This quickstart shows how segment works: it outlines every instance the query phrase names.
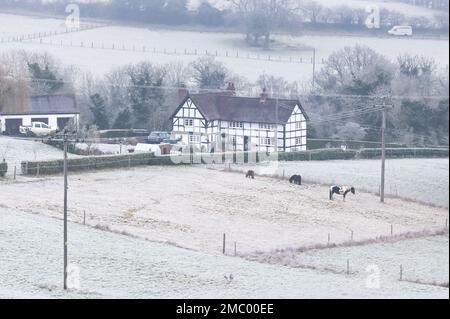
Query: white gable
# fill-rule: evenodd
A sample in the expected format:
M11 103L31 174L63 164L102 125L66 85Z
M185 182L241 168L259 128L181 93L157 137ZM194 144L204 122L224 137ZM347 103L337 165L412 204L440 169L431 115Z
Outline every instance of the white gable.
M182 108L181 107L175 117L182 118L202 119L204 119L204 118L201 113L195 105L193 101L190 98L186 100L186 101Z

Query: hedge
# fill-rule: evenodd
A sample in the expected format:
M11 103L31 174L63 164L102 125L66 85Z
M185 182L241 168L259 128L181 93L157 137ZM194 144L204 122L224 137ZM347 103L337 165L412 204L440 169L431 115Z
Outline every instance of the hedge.
M87 157L72 159L68 159L68 171L71 172L108 169L117 168L141 166L154 165L174 165L169 157L156 157L151 153L138 153L140 154L109 156L103 156ZM23 175L50 175L63 173L64 167L64 160L55 160L53 161L40 161L22 162L21 164Z
M70 172L141 166L155 165L156 166L166 166L177 165L176 161L182 158L175 158L174 162L170 156L156 157L151 153L138 153L138 154L107 156L102 156L86 157L68 160L68 169ZM327 149L285 153L278 153L278 161L317 161L340 160L369 159L381 158L381 149L364 149L359 151L353 150ZM386 150L387 158L431 158L436 157L445 158L449 157L449 149L414 149L390 148ZM63 172L63 160L54 160L56 161L28 162L22 162L22 171L24 175L44 175L59 174ZM248 162L248 160L259 162L262 158L258 153L240 153L216 154L219 158L217 163L224 162L228 159L232 159L233 162ZM184 161L181 160L179 164L189 164L191 159L196 159L185 154ZM7 167L6 163L0 163L0 174L3 166L6 174ZM277 157L268 159L274 161Z
M321 149L323 150L301 151L302 152L281 153L279 155L279 161L315 161L338 160L347 160L356 158L357 151L353 150L349 150L345 151L340 149Z
M449 149L423 148L403 148L399 149L395 148L387 148L386 151L386 157L389 158L436 158L436 157L440 158L449 157ZM369 159L380 158L382 154L381 149L364 149L359 151L357 157L359 159Z
M358 150L368 148L381 148L381 142L359 141L332 140L328 139L308 139L307 143L307 148L310 150L321 149L334 148L338 148L340 149L342 145L346 145L348 149ZM386 145L389 148L405 148L408 146L394 143L390 143Z
M8 166L6 162L5 161L1 161L3 162L0 162L0 177L5 177L6 174L8 170Z

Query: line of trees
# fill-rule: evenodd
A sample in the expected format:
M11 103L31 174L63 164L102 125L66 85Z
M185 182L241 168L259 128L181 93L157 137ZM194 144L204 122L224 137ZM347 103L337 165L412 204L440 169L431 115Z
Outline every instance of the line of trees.
M218 26L236 29L240 29L246 36L246 40L250 45L266 47L270 46L271 36L275 31L297 32L307 27L316 28L338 28L352 30L365 30L368 14L364 8L357 8L345 5L340 5L332 7L324 6L313 0L300 1L292 0L230 0L231 5L229 9L220 10L214 7L207 1L203 1L196 11L189 11L186 0L113 0L106 1L80 3L82 17L111 19L128 22L153 24L176 25L196 24L212 27ZM418 16L406 15L399 11L383 8L380 12L381 18L381 25L383 29L389 28L394 25L407 24L421 30L435 29L448 33L449 27L449 16L448 12L443 11L431 17L426 15ZM69 0L38 1L26 0L0 0L0 8L16 8L35 11L41 11L64 15Z
M199 92L226 88L229 81L234 83L238 94L246 96L258 96L264 87L269 94L295 99L311 91L311 87L303 87L298 83L291 83L280 77L264 74L254 83L232 72L224 65L211 57L203 57L189 64L177 63L158 65L145 62L118 67L100 78L68 68L64 68L49 55L15 51L0 56L0 110L14 107L16 112L25 104L30 95L72 93L77 95L83 123L88 126L94 125L100 129L117 129L140 128L152 130L171 130L170 116L180 103L179 88L184 85ZM439 69L433 59L420 56L402 55L395 61L391 61L364 45L345 48L334 53L328 58L317 76L316 91L301 100L313 120L309 129L309 137L378 141L381 121L379 113L359 114L358 110L380 103L372 96L393 96L392 103L396 106L388 115L388 139L412 145L448 145L449 127L449 69ZM348 114L354 112L354 116L341 120L322 122L344 112Z

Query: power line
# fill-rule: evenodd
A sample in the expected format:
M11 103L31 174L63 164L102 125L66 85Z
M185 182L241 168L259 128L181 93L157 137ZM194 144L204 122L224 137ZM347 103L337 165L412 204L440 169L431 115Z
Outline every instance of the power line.
M435 99L439 100L444 99L448 99L450 95L410 95L406 96L398 95L364 95L350 94L328 93L297 93L293 90L278 90L277 95L270 98L271 99L290 100L281 94L292 95L299 97L318 97L341 98L368 99L379 99L388 97L393 100L416 99ZM178 85L144 85L128 84L122 85L100 80L99 82L109 87L130 88L151 89L174 90L188 89L184 86ZM54 83L70 84L76 86L77 82L62 80L54 80L39 78L5 76L0 76L0 78L18 81L20 80L33 82ZM230 93L229 90L217 88L212 89L210 88L194 88L201 93ZM254 85L242 90L239 92L253 91L257 90L261 94L261 87Z

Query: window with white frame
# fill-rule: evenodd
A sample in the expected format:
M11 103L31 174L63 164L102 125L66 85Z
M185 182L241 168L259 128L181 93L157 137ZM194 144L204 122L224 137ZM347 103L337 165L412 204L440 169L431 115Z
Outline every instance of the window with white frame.
M260 144L266 146L271 146L273 141L272 138L263 137L261 138L260 139Z
M235 136L231 136L230 139L230 143L233 145L237 145L237 137Z
M189 135L189 143L192 144L196 144L200 143L201 138L200 137L199 135Z
M260 122L259 127L260 129L265 130L272 130L274 129L274 125L261 123Z
M295 125L296 129L297 130L301 130L302 128L302 123L300 122L296 122L296 127Z
M297 137L295 140L295 144L298 145L302 145L302 137Z
M193 127L194 125L194 120L192 119L184 119L184 126L189 127Z
M243 128L244 126L242 122L230 122L229 125L230 128L234 128L235 129L239 128Z

